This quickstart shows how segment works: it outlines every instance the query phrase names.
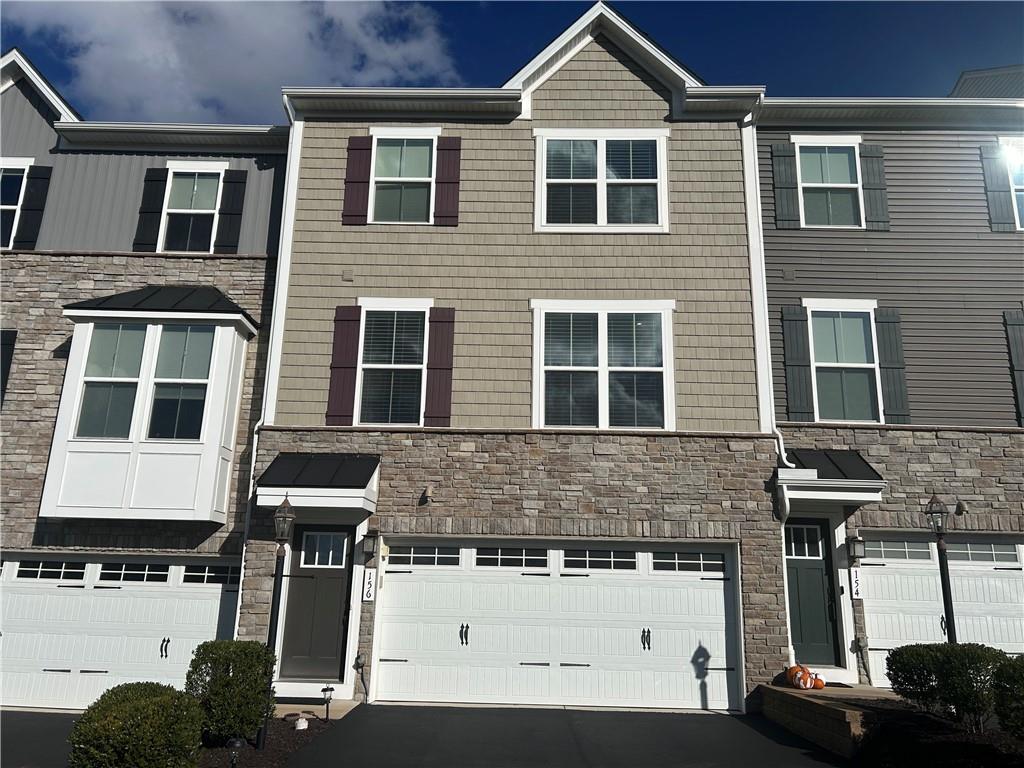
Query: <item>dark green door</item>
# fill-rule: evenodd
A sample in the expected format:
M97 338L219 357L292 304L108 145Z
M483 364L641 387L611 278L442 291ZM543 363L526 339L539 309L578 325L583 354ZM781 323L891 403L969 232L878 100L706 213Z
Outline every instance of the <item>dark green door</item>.
M838 665L836 610L828 531L823 522L812 520L792 520L786 524L786 560L789 600L790 625L797 663L813 665Z
M320 681L343 680L343 670L352 566L353 528L297 524L294 530L291 564L286 578L287 590L281 658L281 677L313 679Z

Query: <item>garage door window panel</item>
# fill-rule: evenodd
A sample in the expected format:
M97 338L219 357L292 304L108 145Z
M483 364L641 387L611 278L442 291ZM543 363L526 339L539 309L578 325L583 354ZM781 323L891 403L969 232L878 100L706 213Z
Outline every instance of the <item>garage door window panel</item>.
M53 561L22 561L18 563L17 579L65 580L79 581L84 579L86 563L80 562Z
M584 549L586 550L564 550L563 567L569 569L617 570L637 571L637 557L635 552L629 551Z
M1017 547L1013 544L985 542L964 542L948 541L946 545L948 559L952 560L975 563L1018 563Z
M480 548L476 549L475 565L481 567L548 568L548 550L536 548L516 548L500 547L498 548Z
M908 560L931 560L931 548L929 543L924 541L878 540L867 540L865 544L865 557L875 559Z
M102 563L99 580L107 582L123 582L166 583L169 579L170 566L166 564L144 563Z
M454 566L459 566L461 562L461 550L456 547L431 546L425 545L397 545L390 547L387 558L389 565Z
M706 573L725 573L725 555L720 553L700 552L656 552L652 556L653 571L697 572Z
M184 570L183 583L194 584L238 585L240 580L240 568L232 566L202 565L187 565Z

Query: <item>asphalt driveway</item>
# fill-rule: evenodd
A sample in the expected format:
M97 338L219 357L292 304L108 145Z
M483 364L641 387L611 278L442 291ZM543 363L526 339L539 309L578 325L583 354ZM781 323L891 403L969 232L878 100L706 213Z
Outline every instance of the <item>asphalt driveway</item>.
M336 768L342 761L347 765L371 765L380 768L532 768L729 768L745 765L791 768L845 765L837 759L758 716L514 708L479 708L366 705L358 707L318 738L294 754L289 764L295 768Z
M37 711L1 710L0 715L0 765L4 768L65 768L70 750L67 737L80 713L61 713Z

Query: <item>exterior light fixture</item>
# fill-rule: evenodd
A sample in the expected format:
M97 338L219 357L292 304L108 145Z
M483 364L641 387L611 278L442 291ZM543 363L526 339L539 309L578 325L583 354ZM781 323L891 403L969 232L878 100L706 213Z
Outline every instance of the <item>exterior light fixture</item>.
M375 530L368 530L363 534L362 547L363 553L368 557L374 556L377 550L379 531Z
M866 556L866 547L864 539L855 535L846 538L847 555L850 560L858 560Z
M330 704L332 700L334 689L335 688L327 683L321 690L321 692L325 706L325 718L329 723L330 719Z
M946 526L950 509L939 497L935 491L925 507L924 512L931 530L936 534L939 571L944 611L940 626L949 643L957 644L955 620L949 572L947 551L945 539ZM966 512L966 508L959 500L957 506L958 511L962 508Z
M285 498L275 511L273 517L275 532L275 539L279 546L279 556L283 556L283 546L288 543L291 537L291 530L295 517L295 513L286 493Z

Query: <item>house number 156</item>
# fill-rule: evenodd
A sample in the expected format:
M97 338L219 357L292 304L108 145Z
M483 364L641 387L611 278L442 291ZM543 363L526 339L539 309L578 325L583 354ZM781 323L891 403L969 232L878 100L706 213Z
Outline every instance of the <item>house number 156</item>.
M373 602L375 597L376 583L376 568L367 568L364 572L364 579L362 591L362 602Z

